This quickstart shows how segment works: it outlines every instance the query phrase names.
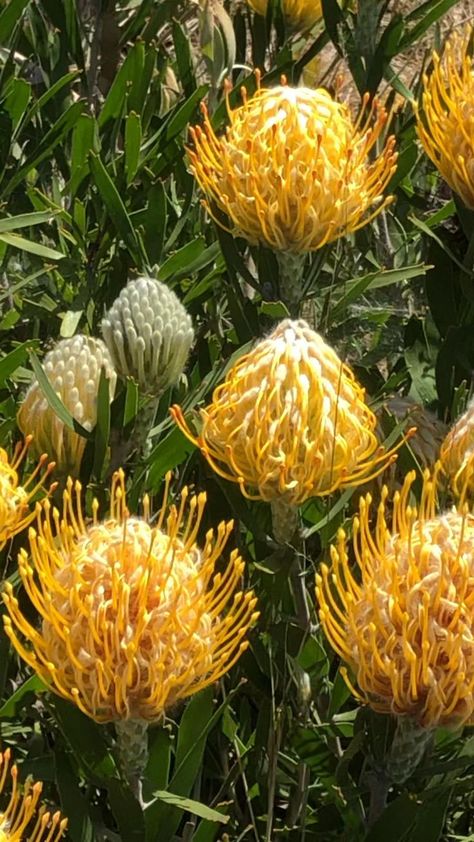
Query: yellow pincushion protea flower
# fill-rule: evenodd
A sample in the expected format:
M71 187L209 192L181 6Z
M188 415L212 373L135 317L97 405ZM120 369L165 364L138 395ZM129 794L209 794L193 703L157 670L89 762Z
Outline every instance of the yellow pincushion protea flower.
M38 515L38 530L29 529L30 553L21 550L18 569L24 586L41 619L41 628L34 628L21 611L11 585L6 583L4 597L8 613L4 628L18 653L54 692L75 703L83 712L98 722L128 720L157 721L170 706L212 683L229 670L249 644L243 639L256 617L253 592L236 592L226 614L222 614L241 578L245 565L235 550L224 572L213 573L232 529L232 522L219 524L217 530L208 530L202 550L196 542L206 500L205 493L189 497L188 488L183 490L179 507L167 505L169 477L167 481L164 502L155 526L149 523L147 502L144 519L129 516L126 507L123 471L113 475L110 518L99 522L96 502L92 524L85 524L82 513L80 484L70 481L64 494L63 518L46 501Z
M42 782L33 783L31 779L27 780L22 792L18 783L18 771L16 765L11 765L11 754L10 749L6 749L0 756L0 795L4 792L8 778L11 782L11 794L6 808L0 812L0 842L58 842L64 835L67 825L67 820L61 818L60 811L52 814L43 806L37 809L42 790Z
M441 445L440 452L440 459L444 472L449 479L453 490L456 495L464 496L466 492L474 490L474 401L471 401L466 410L449 430Z
M410 501L410 492L415 479L415 472L408 473L401 492L396 492L393 499L393 520L390 528L385 516L386 486L376 513L372 511L370 494L360 499L360 514L353 522L353 550L357 567L351 568L346 534L340 530L337 545L331 548L332 566L322 565L316 588L321 623L331 645L354 674L357 686L356 695L377 711L407 717L426 730L441 725L457 727L474 721L474 517L464 508L436 514L436 497L439 464L434 473L425 472L419 510Z
M223 383L215 389L211 404L201 411L202 429L195 437L187 425L179 406L172 407L171 411L180 428L199 448L214 470L224 478L239 483L242 492L246 497L268 501L282 500L294 507L313 496L326 495L341 487L352 485L378 474L393 456L383 452L374 433L377 423L376 417L366 403L364 391L347 365L343 364L333 349L302 320L283 320L268 338L262 340L230 369Z
M217 138L204 106L204 126L191 129L193 148L189 150L192 171L206 196L206 208L221 226L223 221L216 215L215 207L227 214L234 234L244 236L251 244L263 243L277 251L299 254L312 251L367 224L392 200L382 196L395 168L394 138L390 137L378 156L371 159L370 154L381 135L387 119L386 111L376 100L365 118L366 99L359 119L354 125L347 106L336 101L323 89L295 88L285 85L269 89L261 88L248 100L244 92L243 104L234 110L229 107L230 126L224 136Z
M25 439L24 445L19 443L11 460L4 449L0 447L0 550L4 547L8 540L26 528L36 514L29 509L29 503L36 494L44 485L46 479L54 467L54 463L49 463L46 453L41 456L36 467L24 483L20 484L18 469L25 456L32 439L31 435Z
M462 34L455 33L448 39L442 58L435 52L433 56L434 70L423 78L424 90L422 97L422 112L417 111L417 127L418 135L426 152L454 192L460 196L465 206L474 210L474 60L469 50L472 32L471 28L467 27Z
M282 10L287 23L295 29L310 29L322 16L322 8L319 0L283 0L282 5ZM267 12L268 0L247 0L252 9L260 15L265 16Z

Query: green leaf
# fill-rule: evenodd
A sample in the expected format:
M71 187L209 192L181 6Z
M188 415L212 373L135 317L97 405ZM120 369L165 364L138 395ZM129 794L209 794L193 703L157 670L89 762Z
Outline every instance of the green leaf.
M12 121L13 136L17 128L24 115L31 96L31 86L26 80L19 78L12 79L12 86L5 101L5 107Z
M143 43L137 40L134 45L129 51L123 63L117 73L106 98L98 118L99 129L103 129L107 122L111 120L117 120L124 113L126 105L126 98L129 92L131 82L137 79L143 71Z
M8 234L0 234L0 242L3 242L7 245L29 253L31 253L49 260L58 261L63 259L65 255L51 248L35 242L26 239L14 233L10 233Z
M103 727L81 712L73 703L54 695L50 700L50 704L53 709L60 728L76 757L79 765L93 782L106 786L110 780L118 777L115 762L107 744Z
M104 463L107 454L110 430L110 382L106 375L104 368L101 368L97 397L97 420L95 430L93 473L94 477L99 481L101 480Z
M19 711L25 702L28 694L35 694L46 692L48 689L38 675L33 675L28 679L19 687L15 691L0 708L0 719L11 718L18 716Z
M154 792L154 796L165 803L175 806L184 811L186 811L212 822L219 822L224 824L228 822L229 818L228 816L208 807L200 802L161 790Z
M160 182L152 186L147 195L147 206L141 221L144 229L144 241L150 266L158 264L162 256L167 219L167 199L165 189L162 183Z
M85 104L79 101L72 104L61 116L45 135L23 165L16 169L15 173L3 189L4 195L7 196L22 182L27 174L41 162L46 158L51 155L52 151L63 139L70 131L76 123L85 108Z
M77 784L77 773L72 767L70 757L56 745L54 754L56 783L61 799L62 813L68 817L68 835L73 842L94 842L95 837L93 824L89 814L88 804Z
M30 362L39 385L44 394L48 403L55 413L67 427L87 439L91 438L91 433L84 428L72 415L55 392L36 354L30 350L29 352Z
M95 119L91 116L83 113L78 120L72 134L70 165L70 179L68 187L72 197L76 194L78 188L89 170L89 162L88 158L91 150L95 148L97 143L97 125Z
M39 344L39 340L27 340L27 341L18 346L2 358L0 360L0 386L4 386L6 381L16 370L18 368L23 365L28 356L28 352Z
M151 491L158 490L167 471L172 469L183 462L187 455L193 451L194 446L176 426L172 431L162 439L159 442L153 450L148 460L150 467L148 478L148 486Z
M137 266L142 267L142 262L141 246L131 222L124 204L117 188L99 157L92 152L89 158L92 176L107 209L109 215L115 228L126 244Z
M8 0L3 10L0 15L0 44L4 45L8 43L10 36L18 22L26 6L30 4L30 0Z
M137 172L139 163L142 133L140 116L134 112L131 112L126 119L125 132L125 166L127 185L131 184Z
M126 394L123 421L124 427L134 420L137 414L139 398L138 386L136 382L129 377L126 382Z
M365 838L364 842L399 842L412 827L416 818L419 808L417 800L408 793L404 793L389 804L378 820L375 823Z
M54 218L54 214L51 210L44 212L37 212L27 213L15 216L0 218L0 234L17 230L22 228L50 222ZM58 253L61 259L63 254Z

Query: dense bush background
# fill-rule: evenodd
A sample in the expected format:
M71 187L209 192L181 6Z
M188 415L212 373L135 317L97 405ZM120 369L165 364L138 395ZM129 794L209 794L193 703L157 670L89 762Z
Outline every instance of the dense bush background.
M129 277L151 272L174 289L192 315L197 338L184 379L161 399L147 457L126 463L132 511L147 490L158 504L165 471L174 469L177 485L190 483L209 492L205 528L223 518L235 517L235 542L248 562L248 582L260 597L261 617L250 648L229 676L171 713L165 725L151 728L144 811L117 773L112 728L96 726L65 701L45 694L0 638L0 734L3 745L12 745L24 771L47 782L46 795L69 816L69 838L75 842L121 839L125 842L248 840L407 842L473 839L474 739L467 734L437 733L430 753L406 785L390 793L388 806L369 831L367 823L380 769L393 737L392 721L355 705L318 630L314 608L314 571L338 527L351 515L353 490L303 507L306 540L299 559L313 622L308 629L289 583L288 555L273 545L269 506L244 500L237 487L218 479L169 418L169 404L182 401L187 411L207 399L231 361L285 315L274 254L218 231L205 214L185 157L189 125L200 120L199 103L207 96L215 127L225 127L224 77L232 78L231 102L239 103L239 86L254 90L253 66L263 68L263 85L275 84L284 73L292 85L311 78L333 90L339 73L343 92L357 111L359 91L378 92L393 109L390 130L396 134L400 157L390 188L397 200L374 224L315 253L307 262L304 314L353 366L376 407L395 394L409 396L447 422L457 413L471 387L474 366L473 215L457 205L416 142L412 101L418 97L427 44L439 41L444 27L469 15L469 5L446 0L410 4L363 2L340 9L333 0L323 0L324 24L307 38L287 33L276 1L265 19L252 16L244 3L211 2L203 8L190 0L102 0L9 0L0 12L0 445L8 448L19 437L15 415L34 365L58 338L82 332L98 335L101 318ZM141 409L136 388L131 382L118 390L111 408L99 401L99 422L88 442L81 473L91 492L106 502L109 470ZM3 576L17 583L16 555L21 535L3 553ZM394 437L401 425L387 413L383 425ZM405 469L417 462L408 446L400 458ZM198 803L173 806L167 792ZM217 810L229 819L224 826L209 810Z

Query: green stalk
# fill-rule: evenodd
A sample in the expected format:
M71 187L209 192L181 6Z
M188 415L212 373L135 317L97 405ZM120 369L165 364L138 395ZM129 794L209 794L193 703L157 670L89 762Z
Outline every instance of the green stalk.
M280 291L282 300L287 307L291 317L298 319L303 301L303 282L306 254L299 254L286 251L276 253L279 269Z

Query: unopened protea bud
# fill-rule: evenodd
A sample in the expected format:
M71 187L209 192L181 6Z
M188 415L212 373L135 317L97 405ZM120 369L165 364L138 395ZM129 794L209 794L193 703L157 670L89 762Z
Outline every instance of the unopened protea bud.
M155 396L160 394L176 381L183 370L194 336L191 319L174 292L157 280L149 277L141 277L128 282L102 321L102 332L117 370L123 377L133 377L137 382L142 393Z
M116 375L108 350L101 340L82 335L77 336L59 341L44 357L43 368L54 390L73 417L88 431L93 429L97 420L97 392L102 369L109 381L110 401L115 393ZM56 463L56 468L60 473L78 475L85 446L86 439L67 427L51 407L39 383L35 380L28 390L18 413L18 425L25 435L33 435L32 447L40 454L46 452Z

